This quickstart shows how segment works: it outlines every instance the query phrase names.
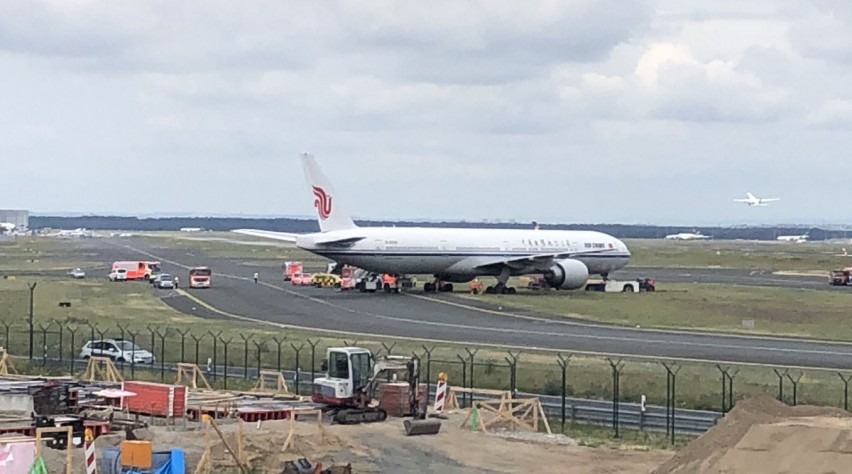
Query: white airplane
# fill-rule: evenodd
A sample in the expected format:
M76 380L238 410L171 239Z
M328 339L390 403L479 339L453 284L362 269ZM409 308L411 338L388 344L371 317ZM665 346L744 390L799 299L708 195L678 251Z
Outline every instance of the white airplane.
M771 202L775 202L780 200L780 198L759 198L749 192L746 193L747 198L743 199L734 199L735 202L745 203L749 206L753 206L766 207Z
M777 241L788 242L803 243L808 242L809 238L809 233L799 235L783 235L776 238Z
M709 239L712 237L704 235L699 231L695 231L691 233L681 233L666 235L665 239L670 240L702 240Z
M624 243L609 235L592 231L563 231L511 229L479 229L395 227L371 228L358 227L345 212L330 183L313 156L304 154L301 160L312 192L321 233L295 234L249 229L236 229L238 233L292 242L301 248L343 264L347 264L378 273L434 275L435 281L424 284L424 291L452 291L452 283L465 283L479 276L496 276L499 284L485 290L489 293L515 293L514 288L506 287L510 276L542 273L550 286L561 289L576 289L584 287L591 273L604 276L625 266L631 254Z
M16 229L16 225L12 223L9 223L4 222L0 223L0 233L10 233Z

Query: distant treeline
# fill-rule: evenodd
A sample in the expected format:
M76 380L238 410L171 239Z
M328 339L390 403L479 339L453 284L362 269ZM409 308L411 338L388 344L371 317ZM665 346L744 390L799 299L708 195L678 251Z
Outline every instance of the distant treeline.
M316 220L281 218L193 218L179 217L145 218L110 216L86 216L74 217L30 216L31 229L69 229L84 228L94 230L161 231L175 231L185 228L199 228L212 231L227 231L240 228L249 228L294 233L315 232L319 230ZM684 232L700 232L713 238L728 240L737 239L774 240L780 235L800 235L808 232L811 240L821 240L847 237L847 233L842 231L797 227L689 227L607 224L560 224L556 225L542 225L541 229L566 230L595 230L621 238L663 238L667 235ZM424 223L420 222L358 221L361 226L433 227L472 228L532 228L532 223L510 223L436 222Z

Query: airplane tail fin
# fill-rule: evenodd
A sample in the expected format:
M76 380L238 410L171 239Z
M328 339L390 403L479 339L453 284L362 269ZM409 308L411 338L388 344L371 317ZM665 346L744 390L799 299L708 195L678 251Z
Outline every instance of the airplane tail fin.
M747 192L746 194L748 198L754 200L758 199L755 195L750 192Z
M333 188L330 182L319 166L314 156L309 154L302 154L302 162L307 182L311 189L320 228L322 232L352 229L357 228L353 221L340 205Z

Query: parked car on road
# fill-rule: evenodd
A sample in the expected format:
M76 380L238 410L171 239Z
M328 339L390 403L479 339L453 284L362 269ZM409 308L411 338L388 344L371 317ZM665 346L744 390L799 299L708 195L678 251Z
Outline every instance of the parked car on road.
M291 284L295 286L307 286L312 284L312 274L308 273L296 273L291 276Z
M116 362L151 364L155 363L155 358L152 353L136 345L129 341L120 339L104 339L102 340L88 341L83 347L80 354L80 358L87 359L93 356L98 356L107 357Z
M126 269L122 268L118 268L114 270L109 274L109 280L114 282L117 281L127 281L127 273Z
M84 279L86 275L84 271L82 269L78 268L74 268L74 269L68 272L68 275L75 279Z
M158 275L155 279L153 284L155 288L162 289L175 289L175 284L174 277L167 273L163 273Z

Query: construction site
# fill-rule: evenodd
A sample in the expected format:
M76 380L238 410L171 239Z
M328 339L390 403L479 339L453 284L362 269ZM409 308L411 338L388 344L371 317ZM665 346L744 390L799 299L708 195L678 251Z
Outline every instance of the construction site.
M416 358L374 356L362 348L329 348L325 375L316 379L310 397L296 394L281 372L262 371L250 390L213 390L203 372L194 364L177 364L173 384L126 380L109 358L91 357L81 377L20 376L6 350L0 351L0 473L221 473L381 473L385 472L516 473L687 473L788 472L805 473L842 472L852 459L852 418L845 410L804 406L790 407L766 395L740 402L716 426L677 452L625 445L616 448L582 446L569 435L554 433L538 398L517 398L509 391L452 388L439 373L432 401L425 397L427 384L420 380ZM475 401L464 409L459 402L462 396ZM366 376L359 373L358 363L367 364Z

